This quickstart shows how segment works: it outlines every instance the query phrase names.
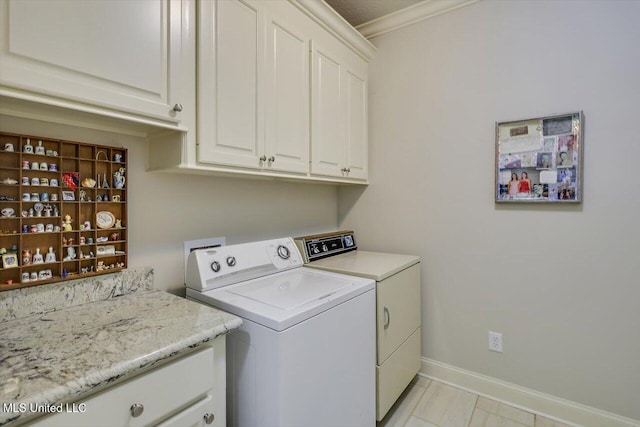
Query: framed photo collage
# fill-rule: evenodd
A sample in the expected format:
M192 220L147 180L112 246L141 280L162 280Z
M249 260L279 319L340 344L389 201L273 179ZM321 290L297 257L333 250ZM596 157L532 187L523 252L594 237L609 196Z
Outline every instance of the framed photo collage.
M518 121L496 123L496 189L495 198L496 202L547 202L582 202L583 131L584 121L583 112L571 113Z

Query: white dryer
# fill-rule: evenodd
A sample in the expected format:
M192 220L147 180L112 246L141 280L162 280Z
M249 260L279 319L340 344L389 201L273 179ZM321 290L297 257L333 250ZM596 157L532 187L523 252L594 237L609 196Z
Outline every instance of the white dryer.
M227 417L229 425L242 427L375 426L375 284L373 280L304 268L302 257L291 238L273 240L198 250L189 255L187 267L187 297L243 317L243 327L227 336Z
M296 238L295 240L309 268L368 278L376 280L377 365L376 370L376 419L381 420L389 410L419 370L421 365L421 302L420 260L419 256L372 252L357 250L357 244L353 231L340 231L331 233Z

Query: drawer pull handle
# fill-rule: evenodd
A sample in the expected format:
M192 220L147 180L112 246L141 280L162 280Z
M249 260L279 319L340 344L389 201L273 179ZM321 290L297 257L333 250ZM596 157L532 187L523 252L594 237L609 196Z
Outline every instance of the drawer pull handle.
M389 311L387 307L386 308L385 306L383 310L385 315L386 321L384 325L384 328L385 330L389 328L390 322L390 315Z
M210 413L206 413L204 416L205 425L206 424L212 424L215 418L214 414Z
M141 404L136 403L131 406L130 410L132 417L138 417L142 414L144 410L144 406Z

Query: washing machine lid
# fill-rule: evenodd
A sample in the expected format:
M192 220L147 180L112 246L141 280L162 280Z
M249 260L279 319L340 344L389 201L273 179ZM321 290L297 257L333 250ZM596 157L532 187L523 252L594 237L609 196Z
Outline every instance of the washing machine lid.
M329 281L323 276L319 276L306 270L298 269L289 274L273 277L268 277L258 281L241 284L229 290L229 292L283 310L294 310L315 300L324 298L353 285L353 281L335 277Z
M368 279L300 267L295 269L203 292L187 289L189 296L277 331L282 331L334 307L356 296L374 289L375 282Z

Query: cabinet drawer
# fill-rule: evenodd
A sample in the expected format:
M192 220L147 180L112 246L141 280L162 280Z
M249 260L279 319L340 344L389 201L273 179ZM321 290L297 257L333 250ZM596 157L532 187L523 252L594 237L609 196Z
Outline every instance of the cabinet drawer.
M223 426L223 422L215 418L215 404L214 399L210 396L206 396L205 398L191 406L183 410L169 419L157 425L156 427L201 427L210 426L212 427ZM207 424L207 416L212 417L211 423Z
M384 280L377 283L377 362L379 366L421 325L420 316L421 293L420 286L420 262Z
M49 427L60 426L70 427L77 426L125 426L129 427L144 426L161 420L170 414L188 405L206 395L207 391L214 387L214 359L213 348L209 347L196 353L187 356L140 375L88 398L77 401L77 406L82 403L86 404L86 411L82 413L65 412L39 419L32 425ZM130 407L135 404L143 405L144 409L139 416L133 418Z
M382 365L376 367L377 400L376 405L376 416L378 421L382 419L419 370L421 363L421 328L418 328L410 337L407 341L402 344Z

